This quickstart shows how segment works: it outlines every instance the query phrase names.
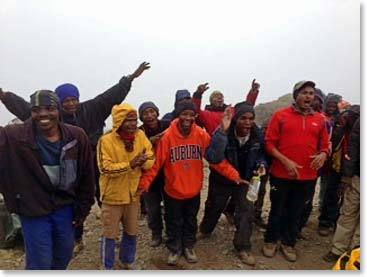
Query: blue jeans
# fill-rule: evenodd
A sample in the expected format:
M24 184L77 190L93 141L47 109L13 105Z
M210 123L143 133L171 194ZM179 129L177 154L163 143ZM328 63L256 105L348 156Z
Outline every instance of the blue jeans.
M20 216L25 245L26 259L26 269L37 270L48 270L53 269L58 270L62 270L66 269L73 255L74 239L74 227L72 224L74 212L72 206L67 206L57 210L50 214L44 216L34 217Z

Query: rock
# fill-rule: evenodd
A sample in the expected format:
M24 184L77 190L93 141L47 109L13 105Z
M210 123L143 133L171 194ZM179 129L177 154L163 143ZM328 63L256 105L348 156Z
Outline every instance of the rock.
M239 268L243 268L243 264L242 263L238 263L236 266Z

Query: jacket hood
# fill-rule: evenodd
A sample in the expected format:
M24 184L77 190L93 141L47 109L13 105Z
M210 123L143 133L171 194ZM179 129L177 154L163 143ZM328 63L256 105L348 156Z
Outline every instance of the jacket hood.
M134 107L127 103L122 103L124 104L116 105L112 108L112 112L113 128L113 132L116 132L126 118L127 116L130 112L134 112L137 113L137 111Z

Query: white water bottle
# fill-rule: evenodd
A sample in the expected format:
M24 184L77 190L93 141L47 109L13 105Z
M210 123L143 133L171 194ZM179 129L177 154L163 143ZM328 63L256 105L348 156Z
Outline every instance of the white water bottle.
M258 199L258 194L260 186L261 180L260 181L260 176L253 176L251 179L247 194L246 196L247 200L254 202Z

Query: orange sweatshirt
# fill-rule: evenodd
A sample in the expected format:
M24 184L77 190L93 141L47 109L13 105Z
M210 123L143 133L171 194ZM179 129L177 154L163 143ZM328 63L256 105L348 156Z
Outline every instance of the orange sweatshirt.
M139 186L147 192L151 184L157 175L160 169L163 167L165 178L165 192L174 199L188 199L198 195L202 187L203 175L203 161L206 151L210 144L211 139L208 133L194 123L190 134L187 138L183 137L178 128L178 119L175 119L159 142L156 153L156 161L153 167L144 173L140 180ZM239 176L238 172L226 161L222 161L217 167L221 168L221 172L226 177L233 180Z

